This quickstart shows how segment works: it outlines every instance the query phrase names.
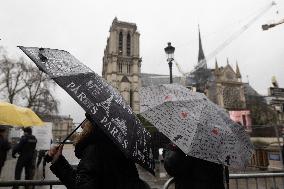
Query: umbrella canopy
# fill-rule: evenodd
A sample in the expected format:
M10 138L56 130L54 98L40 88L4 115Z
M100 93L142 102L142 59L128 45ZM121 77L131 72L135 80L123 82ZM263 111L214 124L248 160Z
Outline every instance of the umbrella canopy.
M92 117L92 121L96 120L96 124L100 126L104 132L108 135L127 157L133 160L152 173L154 173L154 163L152 151L151 136L149 132L141 125L140 121L123 99L119 92L94 72L66 51L45 48L27 47L19 47L39 68L41 70L46 73L52 78Z
M0 125L19 126L25 127L34 126L43 126L44 124L40 118L30 109L17 106L16 105L5 102L0 102Z
M253 151L253 147L248 136L245 131L243 126L240 125L231 120L227 112L212 102L202 93L193 92L182 86L177 84L163 85L141 88L140 93L140 107L141 115L145 117L185 153L191 156L212 162L231 166L235 168L243 168L248 164L251 155Z

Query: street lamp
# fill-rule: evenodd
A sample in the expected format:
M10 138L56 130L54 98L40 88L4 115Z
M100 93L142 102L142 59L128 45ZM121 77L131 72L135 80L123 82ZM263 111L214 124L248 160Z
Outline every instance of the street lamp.
M172 72L172 62L174 59L174 55L175 47L171 46L171 42L168 42L168 45L165 49L164 47L165 52L167 55L167 61L169 66L170 72L170 83L173 83Z

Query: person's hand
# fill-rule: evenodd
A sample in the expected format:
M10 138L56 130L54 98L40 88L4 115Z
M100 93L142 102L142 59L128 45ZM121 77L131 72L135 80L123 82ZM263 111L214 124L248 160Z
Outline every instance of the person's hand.
M56 162L61 155L62 155L63 145L58 145L60 146L55 146L51 148L48 152L48 156L52 158L52 163Z

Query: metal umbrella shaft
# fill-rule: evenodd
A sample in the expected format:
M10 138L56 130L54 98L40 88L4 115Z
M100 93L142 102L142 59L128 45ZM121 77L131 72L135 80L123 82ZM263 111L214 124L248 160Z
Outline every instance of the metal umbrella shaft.
M60 146L64 145L67 140L80 128L78 127L82 127L81 126L84 122L84 121L80 124L67 136L66 137L56 148L57 150ZM47 154L44 159L46 162L51 162L52 161L52 157Z

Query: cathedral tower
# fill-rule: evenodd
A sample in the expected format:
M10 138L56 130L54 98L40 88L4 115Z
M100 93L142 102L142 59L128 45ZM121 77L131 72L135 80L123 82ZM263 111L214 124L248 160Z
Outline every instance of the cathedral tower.
M137 29L137 24L120 21L116 17L113 21L109 31L110 34L107 40L107 45L104 51L102 77L119 90L123 97L129 104L132 108L135 113L139 113L140 110L138 90L140 86L141 60L139 56L139 39L140 35Z

